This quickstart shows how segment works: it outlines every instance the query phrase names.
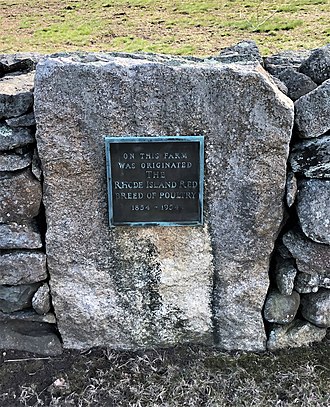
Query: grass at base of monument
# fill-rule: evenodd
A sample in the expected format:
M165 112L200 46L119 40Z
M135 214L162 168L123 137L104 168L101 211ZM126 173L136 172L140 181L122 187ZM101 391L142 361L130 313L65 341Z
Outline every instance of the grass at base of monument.
M158 406L178 407L187 406L198 407L247 406L261 407L274 406L327 407L330 402L330 350L329 341L312 347L260 354L240 352L226 353L202 347L188 346L156 351L123 352L104 350L92 350L88 352L67 351L61 356L50 358L41 358L20 352L9 351L0 359L0 404L7 407L24 406L85 406L128 407Z
M222 48L246 38L254 39L258 44L263 55L276 53L281 50L315 48L326 44L330 38L330 0L232 0L228 1L222 0L132 0L29 0L0 0L0 21L2 25L0 36L0 53L31 51L46 53L62 51L122 51L129 52L142 51L184 55L197 55L202 56L215 54Z

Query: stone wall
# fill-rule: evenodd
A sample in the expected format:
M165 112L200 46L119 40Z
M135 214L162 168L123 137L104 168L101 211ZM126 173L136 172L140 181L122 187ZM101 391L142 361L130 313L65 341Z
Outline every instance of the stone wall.
M61 351L59 333L65 348L86 348L92 346L110 346L116 348L167 346L182 342L214 344L223 349L272 350L323 340L330 324L329 271L330 218L328 200L329 193L330 65L329 47L303 52L287 52L262 59L254 42L245 41L223 51L218 57L202 60L143 55L65 55L42 59L37 68L36 92L37 144L33 111L33 81L37 55L4 56L0 58L0 278L0 347L55 354ZM103 136L177 135L204 134L206 147L205 227L134 228L118 227L109 231L107 216L107 199ZM41 201L41 183L46 216ZM294 101L295 125L292 133ZM39 151L44 173L40 170Z

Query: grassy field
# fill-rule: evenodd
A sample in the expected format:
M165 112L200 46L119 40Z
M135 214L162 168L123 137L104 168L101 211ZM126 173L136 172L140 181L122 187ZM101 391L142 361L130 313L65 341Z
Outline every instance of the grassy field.
M25 406L33 406L122 407L282 407L286 406L309 407L328 407L330 403L330 345L325 343L314 347L259 354L239 352L229 354L201 347L178 347L168 350L137 352L119 352L104 350L95 350L83 353L76 351L66 351L62 356L50 358L40 358L30 355L8 352L0 358L0 405L8 407Z
M30 51L37 51L43 53L83 50L96 51L141 51L203 56L215 54L222 48L247 38L254 39L264 55L275 53L284 49L316 48L330 42L330 0L228 0L180 0L31 0L0 0L0 21L2 28L0 35L0 53L7 53Z

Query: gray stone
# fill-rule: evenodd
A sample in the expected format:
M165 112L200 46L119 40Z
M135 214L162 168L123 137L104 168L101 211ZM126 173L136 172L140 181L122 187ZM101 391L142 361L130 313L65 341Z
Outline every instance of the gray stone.
M213 57L211 58L223 63L241 63L258 62L263 66L263 60L261 56L257 45L255 41L251 40L244 40L232 46L228 47L224 49L220 52L219 56Z
M33 176L30 170L24 170L23 172L15 173L3 172L5 173L0 173L0 223L15 222L19 222L33 218L38 215L42 196L42 190L40 182Z
M31 73L17 75L5 76L0 81L0 119L5 118L18 117L28 112L32 108L33 100L34 72L29 72Z
M282 260L278 259L275 269L275 278L277 287L279 291L282 295L291 295L294 287L294 283L297 272L293 259L288 259Z
M0 322L0 349L8 349L24 351L50 356L55 356L62 353L62 348L60 340L56 334L55 328L51 324L25 321L7 321L5 322Z
M11 171L15 171L20 170L26 168L30 165L32 161L32 157L31 153L27 153L22 155L13 153L1 153L0 151L0 172Z
M297 267L300 272L323 277L330 277L330 247L326 245L316 243L305 237L301 232L292 230L286 233L283 237L283 242L296 260Z
M262 310L269 283L268 272L269 260L283 215L283 200L289 144L293 120L293 103L279 91L260 65L221 64L213 61L198 62L154 56L147 59L113 57L104 54L95 56L96 62L84 62L84 57L48 59L39 63L36 70L35 113L38 126L37 136L45 183L44 201L47 219L47 254L53 303L65 348L86 348L93 346L132 348L140 346L163 346L180 342L212 342L213 334L211 303L214 267L217 276L214 297L217 346L228 349L265 349L266 338L262 316ZM108 228L104 135L145 136L206 135L205 223L203 227Z
M297 206L297 211L300 225L305 235L314 241L320 243L330 244L330 180L307 179L298 181Z
M302 295L301 300L301 312L304 318L313 324L321 328L330 328L330 290L321 287L318 291L319 292Z
M0 151L12 150L18 147L25 146L31 144L35 142L34 136L32 132L29 128L17 128L13 129L5 124L0 124Z
M297 292L293 291L291 295L285 295L281 294L278 290L272 289L268 294L266 300L264 310L264 315L265 319L269 322L280 324L286 324L292 322L295 317L299 307L300 303L300 296Z
M45 315L50 311L51 305L50 291L47 282L40 287L38 289L34 295L32 301L32 306L35 311L39 314L41 315Z
M291 207L294 203L296 198L297 192L297 179L294 173L290 171L287 176L286 185L286 203L288 207Z
M10 321L8 320L22 321L43 322L51 324L56 324L56 319L54 314L53 313L49 313L45 315L41 315L37 314L34 310L28 309L26 310L18 311L11 313L6 313L0 312L0 321Z
M320 276L318 275L313 275L305 273L298 273L294 285L295 290L300 293L304 294L305 293L317 292L319 288L320 280Z
M330 80L328 80L314 90L298 99L295 103L295 121L297 129L301 138L311 138L318 137L326 133L330 128Z
M26 284L14 286L0 286L0 311L7 313L18 311L26 308L30 308L32 304L32 298L41 284L36 283L34 284Z
M284 70L278 75L278 79L284 83L288 90L287 94L294 102L302 96L308 93L317 88L317 83L313 82L311 78L304 74L299 72L292 68L289 68Z
M286 95L288 95L288 89L286 85L280 80L277 77L270 75L271 78L279 89L280 91Z
M314 342L318 342L322 341L325 337L327 332L326 329L319 328L313 325L308 322L299 320L296 320L287 325L277 325L273 326L270 332L269 337L267 344L267 350L272 351L288 348L294 348L299 347L306 346Z
M315 83L320 84L329 79L330 79L330 44L328 44L321 48L314 50L311 54L301 65L299 71L309 76Z
M35 119L34 114L35 113L31 112L21 116L12 118L6 120L6 124L11 127L26 127L35 126Z
M32 161L31 171L38 181L42 182L42 172L41 163L38 154L37 149L34 149Z
M32 222L20 223L13 222L13 223L4 224L0 224L0 250L17 249L36 249L42 247L42 242L40 233L37 227L36 222Z
M16 54L0 54L0 76L2 75L19 71L23 71L28 72L34 70L37 63L42 57L39 53L18 53Z
M0 254L0 285L15 285L39 282L47 278L46 261L46 257L44 253L36 251L25 250L21 251L5 252Z
M298 70L302 63L310 56L311 52L312 51L304 50L302 51L286 51L264 58L264 64L265 68L270 74L278 77L282 72L289 68L293 69Z
M292 170L309 178L330 178L330 134L316 139L305 140L293 145L289 159Z

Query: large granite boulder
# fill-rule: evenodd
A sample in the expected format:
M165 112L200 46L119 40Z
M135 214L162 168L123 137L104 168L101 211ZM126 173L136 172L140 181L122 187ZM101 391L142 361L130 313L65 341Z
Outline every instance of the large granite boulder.
M313 51L307 59L303 61L299 69L303 73L309 76L315 83L320 84L324 82L325 80L330 79L330 43L325 46L317 49Z
M287 159L293 120L293 104L278 89L259 65L224 65L213 61L197 62L176 58L153 56L112 56L102 54L96 55L50 58L39 63L36 72L35 107L38 147L44 173L44 201L48 226L46 240L52 298L64 347L85 348L99 345L113 347L164 346L179 342L212 342L214 317L216 344L222 348L258 350L265 349L266 338L261 314L269 283L268 272L269 261L282 218ZM109 227L108 222L104 139L105 135L120 136L156 136L205 135L205 224L198 227ZM213 297L214 315L211 309L214 272L215 276Z
M300 225L305 235L316 242L321 243L330 244L330 208L329 204L330 196L330 180L308 179L299 180L298 186L297 203L297 211Z
M293 68L287 68L281 72L277 77L284 83L288 90L287 94L294 102L302 96L314 90L317 86L315 82L313 82L311 78L304 74L299 72Z

